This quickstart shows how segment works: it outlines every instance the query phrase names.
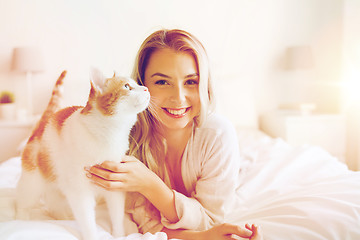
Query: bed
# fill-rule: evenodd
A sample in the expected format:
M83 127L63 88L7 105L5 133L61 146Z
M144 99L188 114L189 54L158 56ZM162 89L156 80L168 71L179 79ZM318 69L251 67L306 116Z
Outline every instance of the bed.
M314 146L293 147L280 139L274 139L257 130L251 129L239 129L238 134L240 150L246 161L241 174L243 184L239 187L238 194L242 201L226 221L239 224L254 223L260 225L266 240L275 239L360 239L360 172L354 172L347 169L346 165L339 161L321 148ZM20 164L20 157L14 157L0 164L0 239L79 239L79 233L75 221L51 219L41 208L36 210L32 213L33 221L20 221L15 219L14 194L16 183L21 173ZM97 222L101 239L115 239L109 233L109 220L103 206L99 206ZM155 234L148 233L144 235L136 233L136 226L128 221L127 226L129 235L118 239L154 239L159 240L168 239L166 234L160 232Z
M232 89L217 87L217 94L223 96L218 102L217 106L220 114L224 115L233 122L237 132L240 150L244 163L240 175L242 183L238 190L238 196L241 200L226 221L238 224L255 223L261 227L266 240L293 239L330 240L347 240L360 239L360 172L349 171L346 165L319 147L307 145L296 147L292 146L280 139L274 139L257 129L257 115L255 109L252 80L246 77L225 76L221 84L234 86ZM20 221L15 219L14 193L16 184L21 172L20 164L20 157L14 157L0 164L0 239L57 239L66 240L78 239L80 235L75 221L56 220L52 219L41 209L35 209L32 214L33 221ZM98 208L97 222L101 239L115 240L109 233L110 221L104 206L100 204ZM165 233L145 234L139 234L135 225L129 220L126 225L129 234L125 237L116 240L144 239L164 240L168 239ZM234 101L241 114L234 114Z

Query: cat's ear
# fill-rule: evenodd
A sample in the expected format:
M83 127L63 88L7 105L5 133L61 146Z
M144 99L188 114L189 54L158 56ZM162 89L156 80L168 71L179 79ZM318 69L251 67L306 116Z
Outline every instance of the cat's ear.
M97 90L101 92L102 92L105 86L106 77L104 75L99 69L92 67L91 66L90 73L90 79L92 87L94 87L96 91Z

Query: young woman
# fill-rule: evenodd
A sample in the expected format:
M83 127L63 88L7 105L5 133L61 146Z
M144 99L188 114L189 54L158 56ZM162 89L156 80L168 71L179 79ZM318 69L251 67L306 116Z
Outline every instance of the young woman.
M138 225L140 232L150 232L165 231L170 238L189 239L230 239L234 235L251 239L261 239L258 228L254 225L242 227L224 223L226 215L232 210L232 202L235 198L235 190L239 184L239 173L241 160L235 131L229 122L212 112L214 102L207 56L202 44L192 35L182 30L160 30L150 35L141 46L137 56L132 76L141 85L148 87L151 95L151 102L149 108L138 116L138 120L132 132L129 155L124 158L122 163L105 162L98 166L94 166L89 170L92 181L106 189L131 192L131 200L128 207L133 219Z

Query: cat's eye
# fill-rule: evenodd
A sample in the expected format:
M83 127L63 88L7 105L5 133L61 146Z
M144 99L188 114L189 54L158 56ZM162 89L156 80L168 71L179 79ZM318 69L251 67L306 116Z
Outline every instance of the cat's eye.
M128 83L124 85L124 89L125 88L129 90L131 90L132 89L130 85L130 83L129 85Z

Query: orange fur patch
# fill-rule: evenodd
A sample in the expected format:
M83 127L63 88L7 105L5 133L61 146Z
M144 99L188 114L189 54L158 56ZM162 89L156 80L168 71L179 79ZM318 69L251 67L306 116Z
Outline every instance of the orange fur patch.
M22 158L21 156L22 162L22 168L27 171L31 171L36 169L36 165L35 158L33 156L34 149L32 148L31 144L28 144L25 148L22 154Z
M82 111L81 112L82 114L86 114L90 113L93 108L93 103L92 103L95 98L96 100L96 91L92 83L91 82L91 87L89 97L89 99L86 105Z
M60 107L60 103L62 98L61 87L63 84L63 80L65 77L67 72L65 71L63 71L57 80L54 88L52 94L52 96L45 112L44 111L44 115L47 115L52 114L57 111Z
M120 79L113 78L107 80L107 88L105 93L97 99L97 107L100 112L106 116L110 116L115 114L115 107L117 102L122 96L126 96L129 94L129 90L124 88L123 86L127 83L127 81Z
M37 149L33 149L32 144L28 144L24 151L23 150L22 159L22 168L27 171L32 171L38 168L42 176L46 179L50 181L52 181L56 180L56 177L53 170L51 163L49 154L43 149L39 151ZM34 143L37 144L39 143ZM35 153L36 155L33 154Z
M61 110L55 113L54 118L56 124L56 128L57 128L59 135L61 132L61 130L66 120L76 111L83 107L77 106L71 106L73 107L68 107Z
M38 152L37 159L37 164L39 168L40 172L44 178L50 181L52 181L56 180L56 177L53 171L53 168L50 161L50 157L47 151L42 150Z
M36 139L41 139L42 136L49 119L49 116L43 116L38 123L36 127L33 131L32 134L29 139L28 142L29 143L35 140Z

